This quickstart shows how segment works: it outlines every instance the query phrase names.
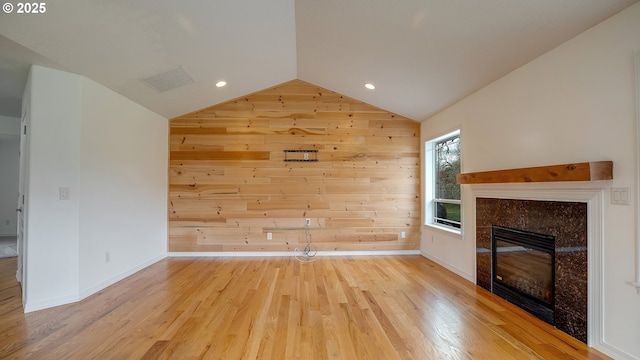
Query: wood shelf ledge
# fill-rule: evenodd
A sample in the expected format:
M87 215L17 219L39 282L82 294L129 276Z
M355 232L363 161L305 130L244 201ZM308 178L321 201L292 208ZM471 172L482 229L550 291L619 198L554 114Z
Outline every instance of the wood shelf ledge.
M479 172L465 173L459 174L456 179L458 184L510 183L537 182L589 181L609 180L613 179L613 161L598 161L596 162L589 162L546 166L500 170Z

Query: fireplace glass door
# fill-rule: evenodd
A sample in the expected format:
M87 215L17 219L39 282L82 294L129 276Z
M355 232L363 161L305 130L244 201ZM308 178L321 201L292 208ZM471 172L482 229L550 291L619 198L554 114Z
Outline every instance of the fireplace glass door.
M493 292L522 307L537 315L545 320L552 316L554 304L555 248L555 237L551 236L496 226L492 226L492 255L493 269L492 284Z
M504 284L519 290L550 305L553 303L552 284L552 254L515 244L511 242L500 240L496 240L496 271L495 275L496 279Z

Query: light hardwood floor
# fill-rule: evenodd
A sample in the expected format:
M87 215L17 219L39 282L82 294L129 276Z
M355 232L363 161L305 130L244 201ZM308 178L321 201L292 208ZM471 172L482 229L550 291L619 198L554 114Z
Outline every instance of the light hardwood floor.
M603 355L421 256L380 256L376 257L323 257L309 263L300 263L294 258L174 258L163 260L128 278L78 303L27 314L22 313L19 285L15 281L16 258L0 260L0 359L385 359L608 359Z

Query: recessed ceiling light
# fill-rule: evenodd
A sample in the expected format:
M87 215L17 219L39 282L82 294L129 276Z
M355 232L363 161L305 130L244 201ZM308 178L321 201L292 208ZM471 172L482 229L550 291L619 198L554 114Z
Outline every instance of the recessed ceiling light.
M366 88L371 90L375 89L375 86L374 85L370 83L366 83L365 86Z
M228 83L225 81L219 81L216 83L216 87L223 87Z

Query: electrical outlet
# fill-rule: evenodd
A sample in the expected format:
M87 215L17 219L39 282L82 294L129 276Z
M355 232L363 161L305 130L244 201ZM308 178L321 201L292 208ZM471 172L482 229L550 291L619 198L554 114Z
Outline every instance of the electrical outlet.
M306 226L310 226L311 222L311 219L308 218L304 221L306 221Z
M272 240L273 237L271 232L268 232L267 235L267 240Z
M308 153L304 153L303 157L305 161L306 160L309 160L309 155Z
M406 232L402 231L404 232L401 232L401 238L404 239L406 238Z
M109 263L110 261L110 254L109 252L105 252L105 263Z

